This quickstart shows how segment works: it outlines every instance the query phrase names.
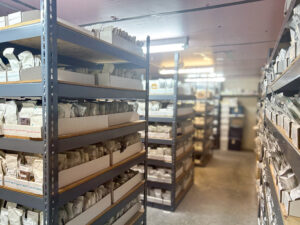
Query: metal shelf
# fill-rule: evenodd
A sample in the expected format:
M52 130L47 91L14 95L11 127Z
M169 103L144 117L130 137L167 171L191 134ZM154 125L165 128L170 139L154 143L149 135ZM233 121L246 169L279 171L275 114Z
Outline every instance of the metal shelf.
M149 101L174 101L176 100L176 96L174 95L150 95L149 97ZM195 96L191 95L178 95L177 98L177 100L195 100Z
M293 171L295 174L298 180L300 180L300 151L293 145L291 141L283 132L283 131L278 130L281 128L279 128L275 125L268 119L266 117L266 124L269 129L273 134L276 139L283 153L291 166Z
M271 197L272 195L274 205L272 210L276 213L275 214L277 220L277 224L280 225L284 225L282 214L279 201L277 195L275 187L272 176L269 164L268 164L265 159L266 169L266 175L267 179L271 192Z
M0 187L0 199L6 200L7 201L14 202L27 207L32 208L43 211L44 209L44 201L42 196L40 196L17 190L1 186Z
M144 183L140 184L132 190L131 190L123 197L115 203L89 223L91 225L102 224L106 224L112 216L114 216L123 208L130 202L134 199L139 196L139 194L143 193L144 189Z
M289 91L287 92L296 91L298 92L300 83L300 76L299 72L300 68L300 56L298 56L286 70L282 73L280 77L279 77L274 81L273 81L271 85L268 86L267 90L267 94L271 94L274 92L275 92Z
M0 140L0 149L22 152L39 154L43 154L43 151L44 145L43 141L31 140L22 139L12 138L1 137Z
M151 122L170 123L171 123L175 121L173 117L149 117L148 121ZM181 122L191 118L193 117L194 113L192 113L190 114L181 116L177 116L176 120L178 121L176 122ZM144 119L143 115L142 117L141 115L140 119Z
M171 183L167 183L156 181L152 181L148 180L147 183L147 187L152 188L158 188L166 190L172 190L173 185Z
M144 121L135 121L137 122L133 122L114 126L101 130L97 132L94 132L77 136L72 136L70 137L66 136L65 138L61 137L58 141L58 146L59 152L62 152L73 149L88 145L93 144L112 139L127 135L133 133L143 130L145 130L146 122Z
M117 88L103 87L91 85L83 85L65 82L58 82L58 97L64 98L77 99L112 99L146 99L146 91L140 90L134 90ZM0 84L0 97L41 97L43 93L42 84L40 81L30 83L26 82L12 82L5 84Z
M105 63L116 63L129 62L139 67L146 68L147 63L145 58L134 53L127 51L96 38L92 34L88 34L76 27L60 21L56 25L57 29L58 49L58 54L72 57L80 59L84 58L85 60L96 64ZM19 24L13 28L5 29L0 30L0 43L8 42L12 42L21 46L39 49L41 48L42 25L39 20L35 20Z
M133 167L134 165L142 163L146 160L146 152L144 151L142 152L137 154L117 164L110 167L105 170L98 173L92 175L79 181L74 183L59 190L60 195L59 196L59 200L58 205L61 206L83 194L91 190L96 188L102 184L108 181L127 170Z
M257 94L235 94L237 95L231 94L227 94L229 95L223 94L225 95L221 95L221 98L227 98L225 97L230 98L237 98L235 97L242 98L253 98L253 97L257 98L260 96Z

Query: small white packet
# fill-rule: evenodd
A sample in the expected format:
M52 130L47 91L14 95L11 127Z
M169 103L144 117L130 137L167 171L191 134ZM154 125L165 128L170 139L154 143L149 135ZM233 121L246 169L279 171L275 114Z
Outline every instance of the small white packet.
M14 208L12 208L8 207L8 211L9 223L11 225L22 225L22 221L23 211L22 209Z
M14 48L6 48L3 52L3 56L7 58L10 64L12 72L13 71L19 71L20 69L20 63L16 56L14 54Z
M9 222L8 215L8 209L6 208L1 208L0 217L0 224L3 225L9 225L8 220Z
M33 68L35 64L35 60L33 54L29 51L24 51L18 55L19 60L20 58L21 64L21 68L24 69Z
M6 175L12 177L16 177L17 173L18 163L18 155L16 154L6 154Z
M41 158L39 159L35 159L32 164L32 168L35 182L38 183L43 183L43 159Z
M27 217L25 213L24 215L23 213L22 220L23 225L38 225L39 223L39 213L31 211L27 211Z
M6 125L7 124L12 124L17 125L18 119L18 110L17 105L15 101L7 101L6 103L6 107L4 117Z

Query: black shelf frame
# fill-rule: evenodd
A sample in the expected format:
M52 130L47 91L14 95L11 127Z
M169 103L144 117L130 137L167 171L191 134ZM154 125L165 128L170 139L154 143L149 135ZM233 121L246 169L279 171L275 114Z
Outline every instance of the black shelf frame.
M139 56L103 41L96 39L93 35L87 34L76 28L59 21L57 17L57 0L40 0L41 19L20 24L13 27L8 27L0 30L0 49L13 46L19 51L29 50L36 54L40 54L42 72L40 81L24 82L14 82L1 84L0 97L38 97L42 99L43 115L42 140L28 140L0 137L0 148L4 150L43 154L44 191L42 196L35 195L4 187L0 187L0 198L43 211L44 219L44 224L53 225L58 224L58 208L67 202L113 178L136 164L144 163L147 175L147 162L146 158L148 146L148 115L149 93L149 57L150 37L146 40L147 52L146 57ZM57 167L58 153L72 149L134 133L141 130L145 130L145 152L137 157L109 170L75 186L65 189L61 193L58 187L58 171ZM131 100L144 100L146 106L145 121L131 124L122 127L72 137L62 138L58 136L58 102L60 98L81 99L108 99ZM126 63L132 67L145 69L146 91L83 85L58 81L58 62L75 67L80 66L99 68L101 64L108 63L107 59L114 63ZM147 192L146 185L142 185L139 189L98 219L106 222L132 199L144 191L145 197L144 212L141 218L146 225L146 212ZM92 52L93 54L80 55L66 53L60 49L66 47L65 42L82 50ZM71 48L67 50L74 51ZM145 174L145 182L147 177Z
M179 77L178 73L179 65L179 60L180 56L179 53L175 53L174 58L175 66L174 83L174 95L153 95L149 96L149 101L160 101L173 102L173 114L172 118L158 118L150 117L148 122L172 123L172 138L168 139L153 139L149 138L148 141L149 144L155 144L170 145L172 149L172 163L167 163L163 161L155 160L148 160L148 164L151 165L166 167L172 170L171 184L158 182L147 182L147 185L152 186L158 187L163 189L167 189L171 191L171 206L162 205L148 202L147 204L148 206L170 211L174 211L176 208L176 200L175 196L176 192L176 166L178 162L176 154L177 144L182 142L188 139L193 135L194 131L178 136L177 131L177 123L190 119L194 118L194 113L187 115L182 116L178 116L178 101L195 101L195 95L178 95L178 85ZM192 159L192 154L187 154L187 158L190 155Z

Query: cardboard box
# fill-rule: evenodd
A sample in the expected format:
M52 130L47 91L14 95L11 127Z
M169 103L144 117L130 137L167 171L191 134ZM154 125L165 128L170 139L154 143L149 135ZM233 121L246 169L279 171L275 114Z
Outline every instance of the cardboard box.
M75 72L64 70L58 69L57 73L58 77L58 81L61 81L75 83L87 85L95 85L95 76L91 74L88 74ZM30 80L41 80L42 78L42 68L40 67L32 67L34 68L22 69L20 72L20 76L19 80L23 81Z
M40 11L38 10L33 10L29 11L21 12L17 12L10 14L8 14L8 25L12 25L16 24L33 20L40 19Z
M273 112L272 115L272 122L275 124L277 124L278 116L279 115L275 112Z
M6 82L7 78L7 72L5 71L0 71L0 82Z
M0 185L3 186L4 184L4 178L3 174L0 174Z
M184 170L183 166L180 167L180 168L176 170L176 178L177 178L183 174Z
M110 155L107 155L102 157L85 163L65 170L59 172L58 177L59 188L69 185L84 178L101 171L109 167L110 165Z
M18 71L7 71L7 81L10 82L16 81L20 81L20 72Z
M109 126L108 123L108 116L106 115L99 115L97 116L80 117L70 118L62 118L58 119L58 134L61 135L67 135L86 132L91 132L106 128Z
M97 84L101 86L104 86L118 88L122 88L138 90L143 90L143 88L142 81L137 79L124 78L124 77L117 76L111 75L108 73L102 73L97 75Z
M113 192L113 203L117 202L118 200L128 193L128 191L129 191L140 183L144 178L143 179L143 174L139 173L134 176L134 177L129 180L124 184L119 187L115 190Z
M138 113L134 112L127 112L123 113L118 113L106 115L108 116L108 126L112 126L126 123L131 122L137 121L139 120L139 116Z
M123 225L125 224L141 209L141 207L140 203L137 203L133 206L124 214L111 225Z
M289 54L290 52L289 56L290 62L293 62L297 55L297 43L291 43L290 48Z
M164 198L162 204L166 205L171 206L171 200L165 199Z
M110 206L111 206L111 194L108 194L102 199L94 205L85 211L81 213L81 214L74 218L70 221L65 224L67 225L80 225L87 224L96 217L100 214Z
M284 116L281 114L279 114L277 118L277 125L282 128L284 127L284 123L283 120Z
M182 116L187 115L193 113L193 108L191 107L179 107L177 110L177 114L178 116Z
M297 123L292 123L291 126L291 137L293 144L297 147L295 148L300 148L300 125L296 124Z
M184 146L182 146L178 148L177 147L176 154L177 157L183 154L184 152Z
M172 156L168 155L164 155L164 159L163 160L168 163L171 163L172 161Z
M143 56L143 52L141 47L137 46L134 42L131 42L125 39L117 34L114 33L112 29L110 30L106 29L106 30L100 32L100 36L99 37L100 39L118 47L141 56Z
M147 196L147 201L159 204L163 204L163 199L162 198L158 198L151 196Z
M282 194L282 202L288 215L291 216L300 217L300 200L298 200L292 201L288 191L283 191Z
M80 133L85 132L91 132L106 128L108 127L108 115L101 115L99 116L82 117L68 118L64 118L58 119L58 135L68 135ZM13 136L25 137L36 138L42 138L42 127L34 126L20 125L16 125L4 124L3 131L4 135Z
M284 129L286 134L290 139L291 137L291 132L292 122L288 116L284 116Z
M117 164L117 163L122 161L134 155L143 150L143 144L140 142L139 142L127 147L123 152L119 151L113 152L112 155L112 165Z
M26 192L29 192L34 194L43 195L43 184L41 183L37 183L35 182L18 179L14 177L4 176L4 186L19 190Z
M9 136L27 137L34 138L42 138L42 127L33 126L17 125L8 124L4 124L3 127L3 134Z
M7 16L3 16L1 17L0 18L0 28L6 27L8 24L8 20Z

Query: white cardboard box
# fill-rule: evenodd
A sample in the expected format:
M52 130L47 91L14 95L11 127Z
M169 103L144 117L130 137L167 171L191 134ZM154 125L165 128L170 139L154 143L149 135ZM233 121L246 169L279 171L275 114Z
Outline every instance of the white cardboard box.
M7 76L7 75L6 71L0 71L0 82L6 82Z
M108 116L106 115L100 115L96 116L81 117L69 118L64 118L58 119L58 134L60 135L64 135L80 133L85 132L91 132L106 128L109 126L108 123Z
M134 176L134 177L129 180L124 184L119 187L115 190L113 192L113 203L117 202L120 198L121 198L133 188L140 183L143 179L143 174L139 173Z
M142 80L141 82L141 80L126 78L118 76L111 75L108 73L102 73L97 75L98 80L97 83L98 85L103 86L118 88L122 88L138 90L143 90Z
M0 28L2 28L8 25L8 20L7 16L3 16L1 17L0 18Z
M33 126L17 125L8 124L4 124L3 127L3 133L4 135L13 136L25 137L36 138L41 138L42 136L42 127Z
M40 11L38 10L30 10L32 11L17 12L9 14L8 15L8 25L12 25L33 20L40 19Z
M123 225L125 224L141 209L141 205L138 203L137 203L134 205L124 214L116 221L112 224L115 225Z
M108 115L101 115L99 116L80 117L70 118L64 118L58 119L58 135L67 135L85 132L91 132L106 128L108 127ZM15 136L35 138L42 138L42 127L35 126L19 125L4 124L3 129L4 135Z
M3 177L4 179L3 175L4 174L0 174L0 185L3 186L4 184L4 180Z
M11 71L7 71L7 81L11 82L16 81L20 81L20 72L18 71L13 71L9 70Z
M98 172L107 168L110 166L110 155L106 155L102 157L85 163L65 170L59 172L58 177L59 184L59 188L61 188L68 185L73 183Z
M127 147L123 152L119 151L113 152L112 157L112 165L113 165L126 159L134 155L143 150L143 144L140 142L139 142Z
M158 198L151 196L147 196L147 201L159 204L163 204L163 199L162 198Z
M106 115L108 116L108 126L112 126L121 124L131 122L137 121L139 120L139 116L138 113L134 112L127 112L123 113L118 113Z
M291 135L291 132L292 122L289 118L288 116L284 116L284 129L286 134L290 139Z
M278 117L277 121L277 125L282 128L283 128L284 124L283 126L283 117L285 117L281 114L279 114Z
M274 124L278 124L277 123L278 114L275 112L273 112L272 115L272 121Z
M23 191L28 192L35 194L42 195L43 193L43 184L30 181L23 180L12 177L6 176L4 176L4 186Z
M95 76L91 74L87 74L75 72L59 69L58 70L58 80L61 81L69 82L87 85L95 85ZM32 67L34 68L22 69L20 72L20 76L19 80L23 81L30 80L41 80L42 78L42 71L41 67Z
M298 200L292 201L291 199L288 191L283 191L282 194L282 198L285 209L288 215L291 216L300 217L300 200Z
M291 126L291 138L294 145L298 148L300 147L300 125L296 124L297 123L292 123Z
M94 205L85 211L81 213L81 214L74 218L70 221L65 224L68 225L80 225L87 224L96 217L100 214L111 205L111 194L109 194L106 196Z

